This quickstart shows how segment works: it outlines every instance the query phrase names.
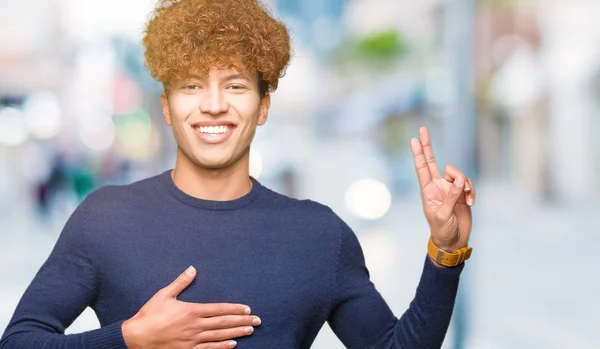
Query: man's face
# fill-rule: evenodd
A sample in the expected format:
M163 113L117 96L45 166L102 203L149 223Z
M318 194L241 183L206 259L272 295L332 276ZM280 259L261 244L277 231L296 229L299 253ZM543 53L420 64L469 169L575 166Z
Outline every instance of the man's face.
M164 92L161 99L165 123L172 126L174 135L179 149L178 157L183 155L185 161L189 161L200 167L210 169L221 169L230 167L238 162L248 151L255 134L257 125L262 125L266 122L271 99L268 93L261 99L259 92L259 83L256 74L251 75L232 68L228 69L220 69L212 68L207 75L191 74L187 79L171 82L168 94Z

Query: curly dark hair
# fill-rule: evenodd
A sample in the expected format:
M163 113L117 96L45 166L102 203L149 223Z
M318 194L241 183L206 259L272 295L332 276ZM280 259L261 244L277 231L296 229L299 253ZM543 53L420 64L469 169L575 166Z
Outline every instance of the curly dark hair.
M162 83L166 92L171 81L186 78L191 71L207 74L211 67L227 68L234 67L249 73L257 73L262 97L267 91L274 92L277 88L279 79L284 75L291 56L290 36L286 27L283 23L273 18L266 6L259 0L160 0L146 25L144 39L146 66L154 79Z

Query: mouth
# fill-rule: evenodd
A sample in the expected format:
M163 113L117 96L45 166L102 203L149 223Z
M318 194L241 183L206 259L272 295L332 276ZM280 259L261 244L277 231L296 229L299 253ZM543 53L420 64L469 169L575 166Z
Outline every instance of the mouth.
M209 144L214 144L223 142L229 138L233 132L236 127L236 125L229 123L223 123L219 124L209 125L204 125L196 124L192 126L196 134L200 139L202 141Z

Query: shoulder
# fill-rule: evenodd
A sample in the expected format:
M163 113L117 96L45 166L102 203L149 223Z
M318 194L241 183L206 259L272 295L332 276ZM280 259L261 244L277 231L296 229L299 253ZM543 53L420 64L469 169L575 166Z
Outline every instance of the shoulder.
M111 212L120 211L124 209L131 209L136 207L145 206L161 197L160 189L158 180L158 176L155 176L139 180L129 184L119 185L107 185L99 188L88 195L80 205L78 209L89 212Z
M339 239L346 229L350 229L342 219L336 214L332 208L322 203L309 199L302 199L292 198L269 189L265 188L259 201L259 207L261 211L265 212L270 216L276 216L285 220L290 227L302 227L303 232L314 232L321 237L325 235Z
M290 211L299 216L308 217L318 220L322 223L328 223L335 224L339 218L329 206L309 199L299 199L290 197L267 188L264 187L261 200L261 208L269 208L281 211Z

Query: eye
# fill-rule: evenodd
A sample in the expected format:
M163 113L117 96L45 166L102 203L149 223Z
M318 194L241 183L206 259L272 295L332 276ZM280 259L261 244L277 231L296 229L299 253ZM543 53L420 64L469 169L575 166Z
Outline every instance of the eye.
M246 87L242 85L239 85L235 84L237 85L232 85L228 86L228 89L237 90L242 90L246 89Z
M186 85L182 86L182 89L187 90L192 90L199 89L200 87L200 86L193 84L188 84L190 85Z

